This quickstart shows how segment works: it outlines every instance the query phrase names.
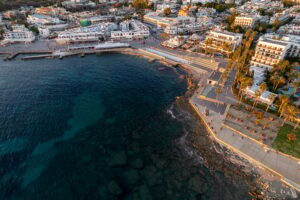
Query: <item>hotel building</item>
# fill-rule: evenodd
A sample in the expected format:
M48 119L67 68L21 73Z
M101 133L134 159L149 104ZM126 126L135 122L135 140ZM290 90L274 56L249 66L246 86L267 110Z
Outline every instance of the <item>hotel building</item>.
M188 24L193 23L196 21L195 18L191 17L183 16L173 17L175 18L161 17L157 14L159 13L152 12L147 14L144 17L144 21L151 24L158 26L156 27L165 28L171 26L173 26L183 24Z
M242 40L242 34L227 32L228 31L223 32L215 31L211 31L206 35L206 39L202 42L200 44L200 48L205 49L209 49L213 51L222 53L228 55L229 55L241 44Z
M38 25L57 24L63 23L59 18L51 17L46 15L38 14L34 14L32 15L28 15L27 20L28 23Z
M286 57L293 57L300 58L300 36L284 35L285 36L274 34L265 34L259 38L258 42L256 46L255 53L251 60L250 64L254 66L260 67L268 70L272 69L273 66L277 64Z
M65 31L59 33L57 39L56 37L56 42L61 43L70 43L83 42L87 42L98 41L104 38L105 38L105 36L109 35L111 31L116 29L117 25L113 23L100 23L102 24L92 25L94 26L83 27L72 29Z
M33 42L35 39L35 35L30 31L23 25L16 25L12 26L12 31L6 31L3 35L4 39L3 42L6 43L13 43L22 42L26 43Z
M111 34L111 39L119 40L120 39L141 39L149 37L150 34L149 29L148 27L141 22L137 20L127 20L121 23L120 24L120 31L112 31Z

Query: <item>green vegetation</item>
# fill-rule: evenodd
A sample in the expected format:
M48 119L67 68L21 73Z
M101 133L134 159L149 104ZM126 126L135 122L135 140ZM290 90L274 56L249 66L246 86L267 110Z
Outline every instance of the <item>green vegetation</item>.
M164 14L165 16L169 16L171 13L171 9L169 8L165 8L164 10Z
M277 136L275 140L272 145L273 148L281 152L300 158L300 128L294 129L291 125L285 124L281 127Z
M266 12L266 9L262 8L261 8L257 9L257 13L258 12L261 14L259 15L266 16L271 16L274 14L271 12Z
M4 32L3 28L0 28L0 40L4 38L3 37Z
M282 2L285 8L286 7L291 7L297 4L295 1L287 0L283 0Z
M133 7L137 9L138 10L144 9L148 7L148 4L146 0L134 0L132 3Z
M227 10L228 9L235 7L235 4L228 4L220 3L210 2L203 5L203 6L208 8L212 8L216 9L217 12L223 12Z

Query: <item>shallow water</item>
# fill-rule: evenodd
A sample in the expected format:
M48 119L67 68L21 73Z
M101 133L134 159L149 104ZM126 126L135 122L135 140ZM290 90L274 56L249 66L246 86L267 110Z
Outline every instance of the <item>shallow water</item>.
M184 97L176 101L175 96L184 96L186 89L186 80L179 77L184 73L180 69L166 68L162 70L160 63L149 63L144 59L125 55L107 54L99 56L73 57L62 60L44 60L0 62L0 129L0 199L198 199L250 199L247 193L251 184L251 178L244 178L235 171L236 167L225 161L222 155L215 152L204 128L190 111Z

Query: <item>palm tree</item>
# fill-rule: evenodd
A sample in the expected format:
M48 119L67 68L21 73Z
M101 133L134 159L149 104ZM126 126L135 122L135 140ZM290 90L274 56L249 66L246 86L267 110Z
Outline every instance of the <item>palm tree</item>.
M267 112L269 108L272 104L274 101L276 97L274 94L270 93L268 96L269 100L270 98L271 103L267 105L266 112Z
M289 141L295 141L297 139L296 134L292 133L288 133L290 134L287 134L287 137Z
M259 87L259 92L262 93L265 91L266 91L267 87L267 84L264 82L260 84Z
M290 65L289 61L285 60L283 61L282 61L279 63L278 63L277 67L280 69L281 73L284 73L286 70Z
M299 107L298 109L295 105L291 105L287 107L288 113L288 114L293 121L296 121L296 123L294 127L295 130L298 126L300 121L300 115L299 117L300 112Z
M280 112L284 106L286 106L289 102L289 96L285 95L280 95L279 97L280 103L281 101L280 106L278 110Z
M255 91L255 92L254 96L255 95L253 104L252 108L253 110L257 102L259 97L260 97L261 94L259 90Z
M287 81L286 80L283 76L281 76L277 73L275 73L271 76L270 80L272 81L273 85L273 89L276 90L280 84L283 84Z
M293 89L292 95L296 95L294 94L296 93L298 88L300 84L300 82L298 81L294 81L292 84L294 88Z

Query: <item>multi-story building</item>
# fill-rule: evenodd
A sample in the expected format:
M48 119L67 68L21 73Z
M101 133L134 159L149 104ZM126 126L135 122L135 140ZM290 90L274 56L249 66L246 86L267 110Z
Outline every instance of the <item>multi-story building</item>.
M72 29L58 33L58 37L56 38L56 42L61 43L70 43L83 42L98 41L110 35L110 32L116 29L117 25L113 23L100 23L102 24L92 25L94 26L83 27Z
M59 19L59 18L47 16L47 15L38 14L34 14L32 15L28 15L27 20L28 23L38 25L57 24L63 23L64 22Z
M23 42L27 43L29 42L33 42L35 39L35 35L30 31L23 25L15 25L13 26L12 27L12 31L6 31L3 35L4 39L3 42L6 43L10 43Z
M255 24L257 20L257 18L253 16L236 16L235 19L234 24L235 26L248 27L253 27Z
M183 16L174 17L170 18L166 17L160 17L158 13L153 12L146 14L144 17L144 21L151 24L155 25L162 28L167 28L165 27L177 25L194 23L196 21L195 18L191 17Z
M141 22L137 20L127 20L121 23L120 24L120 31L112 31L111 34L111 39L118 39L116 40L123 39L141 39L149 37L150 34L149 29L148 27Z
M241 44L242 40L242 34L228 32L226 31L221 32L219 31L210 31L207 35L205 40L204 41L200 43L200 48L204 49L204 50L208 49L214 52L219 52L224 54L229 55Z
M287 24L285 25L280 27L277 31L277 33L281 34L285 34L300 35L300 24Z
M265 34L259 38L258 42L256 46L255 53L251 60L250 64L259 67L269 70L272 69L273 66L277 64L282 60L287 57L300 57L300 36L284 35L285 36L274 34Z

